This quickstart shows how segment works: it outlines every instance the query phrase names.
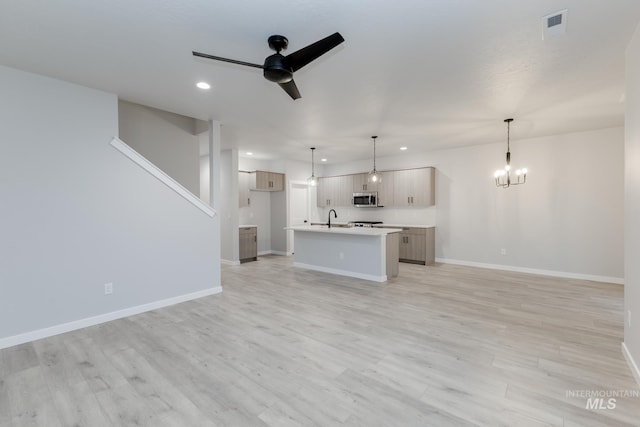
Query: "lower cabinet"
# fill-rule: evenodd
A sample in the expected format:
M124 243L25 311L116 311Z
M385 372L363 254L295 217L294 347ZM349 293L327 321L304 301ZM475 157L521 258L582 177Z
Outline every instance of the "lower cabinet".
M428 265L433 263L435 259L435 228L423 228L403 227L400 237L399 262L403 262L420 264L424 265Z
M257 227L239 227L239 257L241 263L251 261L257 261Z

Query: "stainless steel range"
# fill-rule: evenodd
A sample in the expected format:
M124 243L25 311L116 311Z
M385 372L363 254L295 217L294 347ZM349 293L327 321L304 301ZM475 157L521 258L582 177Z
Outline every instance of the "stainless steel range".
M374 225L379 225L384 223L381 221L350 221L349 224L354 227L371 227Z

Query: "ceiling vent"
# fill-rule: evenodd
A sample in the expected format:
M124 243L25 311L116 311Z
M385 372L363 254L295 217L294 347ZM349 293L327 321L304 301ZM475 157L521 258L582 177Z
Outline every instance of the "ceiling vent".
M563 36L566 32L568 8L564 10L560 11L547 15L542 18L542 36L543 40L553 37Z

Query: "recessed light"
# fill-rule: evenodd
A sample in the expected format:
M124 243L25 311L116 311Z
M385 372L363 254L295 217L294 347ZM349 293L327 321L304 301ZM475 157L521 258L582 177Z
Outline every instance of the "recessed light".
M246 155L250 155L249 156L253 155L253 152L246 152Z
M408 147L404 146L400 147L400 150L405 151L403 150L407 150Z
M211 88L210 84L209 84L205 82L199 82L195 85L199 88L205 90L207 90Z
M328 160L326 158L322 158L321 160L322 162L326 162Z

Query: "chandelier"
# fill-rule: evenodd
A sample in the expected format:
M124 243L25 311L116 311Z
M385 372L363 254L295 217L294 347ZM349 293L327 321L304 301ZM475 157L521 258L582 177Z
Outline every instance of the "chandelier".
M525 184L526 182L527 169L525 168L515 170L515 178L511 177L512 168L510 164L510 123L515 119L509 118L504 120L507 125L507 143L506 164L504 168L498 170L494 173L495 183L497 187L507 188L513 185Z

